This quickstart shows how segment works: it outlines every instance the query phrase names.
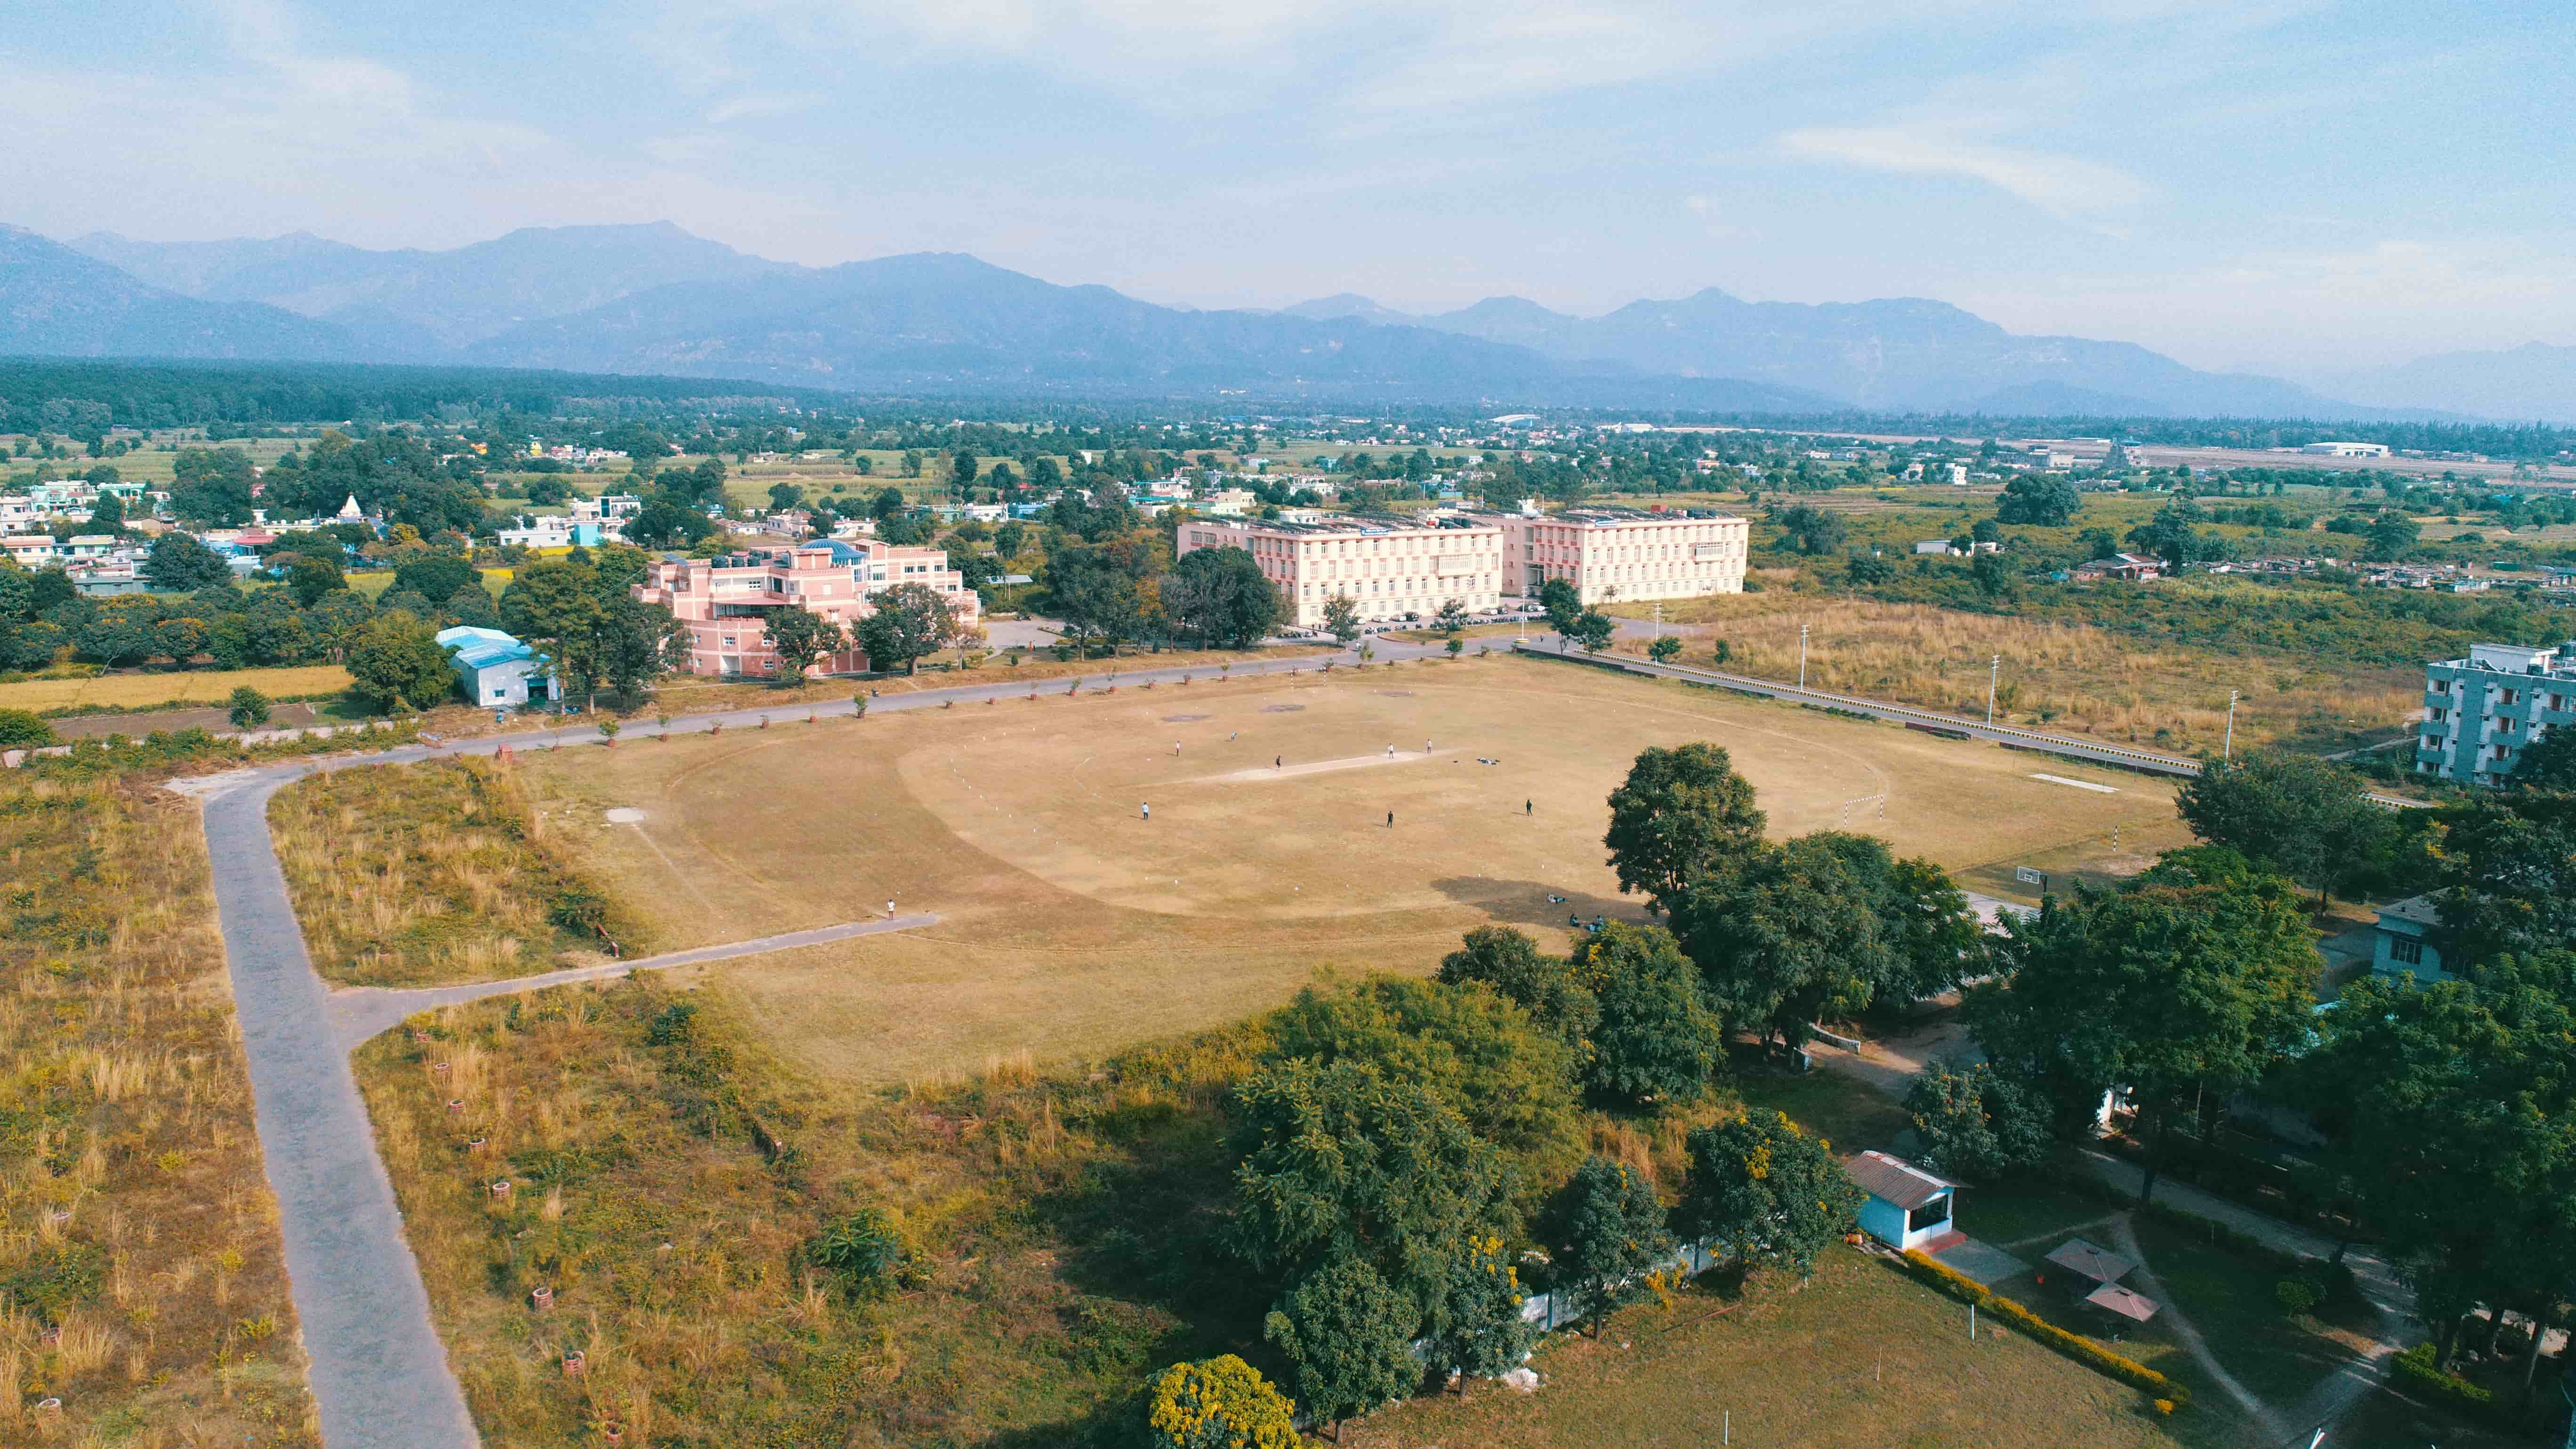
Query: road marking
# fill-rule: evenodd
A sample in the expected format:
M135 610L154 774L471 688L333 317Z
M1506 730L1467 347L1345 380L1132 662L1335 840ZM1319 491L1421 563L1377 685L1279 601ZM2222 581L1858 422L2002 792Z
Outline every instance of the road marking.
M2078 780L2051 774L2034 772L2031 778L2101 793L2121 793L2117 788L2096 783Z

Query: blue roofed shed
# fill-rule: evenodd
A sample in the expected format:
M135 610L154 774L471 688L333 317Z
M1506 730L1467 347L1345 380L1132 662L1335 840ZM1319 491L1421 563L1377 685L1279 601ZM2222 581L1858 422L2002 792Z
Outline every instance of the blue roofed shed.
M550 678L545 658L528 645L503 631L470 626L455 626L437 633L436 642L447 650L464 692L473 703L485 706L520 705L550 695Z

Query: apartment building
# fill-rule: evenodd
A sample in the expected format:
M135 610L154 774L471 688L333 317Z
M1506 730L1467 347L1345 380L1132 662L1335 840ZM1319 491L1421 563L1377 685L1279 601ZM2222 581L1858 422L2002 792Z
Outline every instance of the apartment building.
M1550 579L1571 582L1585 605L1615 600L1633 602L1742 592L1749 545L1749 522L1742 517L1718 514L1661 513L1627 509L1579 508L1556 514L1508 513L1475 516L1481 521L1490 519L1502 530L1508 567L1504 593L1534 597Z
M1472 613L1498 608L1506 574L1503 530L1489 518L1439 518L1422 522L1401 518L1353 515L1325 517L1310 523L1249 519L1193 519L1179 527L1175 551L1184 555L1202 548L1235 547L1249 551L1282 596L1284 622L1303 628L1323 627L1325 606L1335 595L1349 595L1362 622L1399 620L1410 614L1430 618L1452 598Z
M2466 785L2492 785L2511 772L2521 750L2576 718L2576 641L2553 647L2474 645L2469 658L2431 663L2426 666L2426 719L2418 731L2415 770Z
M820 613L849 629L873 612L872 597L900 584L921 583L943 594L962 623L975 623L980 602L939 548L897 547L870 539L831 539L699 559L668 557L654 561L633 592L639 600L666 605L690 633L689 674L775 676L782 664L768 642L766 619L780 609L805 609ZM816 673L854 672L867 667L863 652L853 648L818 663Z

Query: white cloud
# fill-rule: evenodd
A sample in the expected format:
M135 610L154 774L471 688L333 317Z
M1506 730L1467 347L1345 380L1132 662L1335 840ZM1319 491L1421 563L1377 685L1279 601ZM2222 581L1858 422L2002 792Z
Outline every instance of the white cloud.
M2149 199L2149 187L2118 168L2069 156L2005 147L1904 127L1814 128L1791 131L1780 138L1781 151L1794 158L1828 161L1899 173L1960 176L1979 180L2064 220L2098 222L2130 211Z

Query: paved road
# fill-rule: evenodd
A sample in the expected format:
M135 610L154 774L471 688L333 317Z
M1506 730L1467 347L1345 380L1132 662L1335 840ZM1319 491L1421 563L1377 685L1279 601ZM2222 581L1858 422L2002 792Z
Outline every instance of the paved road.
M278 788L315 772L467 754L603 743L594 729L580 726L311 759L172 782L172 789L201 798L220 923L249 1070L266 1173L279 1202L287 1268L310 1364L310 1380L326 1449L479 1449L480 1442L430 1316L429 1306L348 1060L349 1048L416 1009L493 994L919 926L935 916L857 923L535 978L411 992L330 992L313 970L267 830L266 806ZM1199 666L1138 669L1037 684L1040 700L1150 682L1222 688L1225 674ZM672 733L760 727L766 714L793 728L804 714L848 716L855 705L845 700L674 718ZM1027 699L1031 685L1005 683L888 696L871 701L870 713ZM1312 670L1325 655L1235 665L1235 678ZM1381 658L1418 658L1432 650L1377 640Z
M322 1437L329 1449L471 1449L480 1442L430 1319L428 1304L344 1049L326 1027L325 987L313 971L267 831L266 802L296 771L278 771L209 799L203 812L221 927L252 1087L266 1174L279 1202L286 1266L306 1348Z
M501 995L524 994L557 986L621 977L629 974L769 953L868 935L934 926L942 919L937 914L910 914L678 951L628 962L617 961L515 978L409 989L345 988L330 991L328 1004L334 1035L345 1053L416 1013Z

